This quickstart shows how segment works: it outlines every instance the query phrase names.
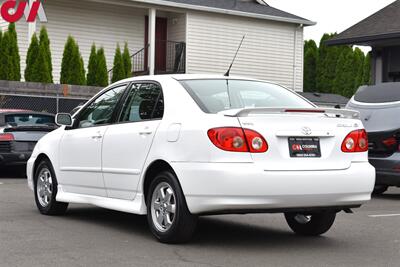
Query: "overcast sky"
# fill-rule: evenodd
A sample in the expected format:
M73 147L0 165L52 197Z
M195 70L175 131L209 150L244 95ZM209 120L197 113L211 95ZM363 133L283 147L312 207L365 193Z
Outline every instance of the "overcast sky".
M324 33L336 32L340 33L353 25L395 1L393 0L314 0L268 0L265 2L274 7L299 16L313 21L317 22L317 25L308 27L305 28L305 40L309 39L313 39L318 43Z

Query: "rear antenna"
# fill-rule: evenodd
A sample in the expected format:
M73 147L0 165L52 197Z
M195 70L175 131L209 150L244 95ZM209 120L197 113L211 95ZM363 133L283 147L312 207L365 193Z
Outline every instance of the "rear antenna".
M228 77L230 76L230 72L232 68L238 54L238 52L239 52L244 40L246 36L247 35L243 35L243 37L238 48L231 64L228 70L225 74L224 76Z

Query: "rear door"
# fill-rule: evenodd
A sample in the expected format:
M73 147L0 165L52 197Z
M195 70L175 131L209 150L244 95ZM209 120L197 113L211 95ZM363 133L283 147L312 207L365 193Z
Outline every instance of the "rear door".
M102 153L102 166L105 184L108 196L112 198L123 199L134 199L136 194L137 187L144 164L153 141L154 136L163 116L164 108L164 104L163 95L161 87L158 83L146 82L144 83L136 83L130 90L127 96L117 123L108 128L104 137Z
M73 129L66 130L60 143L60 176L59 181L63 186L64 190L68 192L89 195L102 196L107 197L101 167L102 144L105 132L113 120L114 111L126 87L126 84L122 84L108 90L94 100L78 114L76 125Z

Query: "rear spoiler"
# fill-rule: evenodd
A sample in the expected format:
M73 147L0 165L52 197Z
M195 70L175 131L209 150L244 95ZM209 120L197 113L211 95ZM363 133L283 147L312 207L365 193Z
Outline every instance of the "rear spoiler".
M297 109L289 108L245 108L241 109L236 109L228 110L220 112L222 114L226 116L233 117L246 117L252 115L276 114L295 113L304 113L302 114L311 113L318 113L323 114L328 117L337 118L360 119L360 113L357 111L343 109L323 108L325 109L313 108L295 108Z

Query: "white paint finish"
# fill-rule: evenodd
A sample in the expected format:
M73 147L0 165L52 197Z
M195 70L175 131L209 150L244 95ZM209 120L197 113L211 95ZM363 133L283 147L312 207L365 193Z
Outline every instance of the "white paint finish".
M177 123L173 123L175 124L171 124L168 128L167 141L170 142L177 142L179 140L180 132L182 125L183 124Z
M48 19L48 23L37 23L37 33L42 25L47 27L51 44L54 82L59 82L62 57L65 43L67 39L68 35L72 35L78 42L84 61L86 72L92 43L96 43L97 47L104 46L108 69L112 68L117 42L123 49L124 42L127 41L132 54L144 47L144 26L147 9L125 6L114 5L111 3L97 3L90 1L68 0L70 1L58 0L52 0L45 3L45 8ZM25 62L25 54L21 52L22 61ZM19 31L19 36L25 36L28 34L22 34Z
M62 189L57 196L57 200L76 203L86 203L117 210L141 214L145 214L145 203L143 193L144 175L152 163L157 160L162 160L170 164L176 173L187 200L189 209L194 213L235 209L278 208L360 205L370 200L375 181L375 170L368 162L368 153L354 153L350 156L336 153L340 148L344 130L335 128L337 124L354 124L354 120L347 118L330 118L326 116L313 114L298 116L283 114L264 116L250 114L241 118L257 118L251 127L266 136L267 142L275 138L265 133L265 125L269 125L271 132L286 130L295 131L302 122L311 128L322 128L334 131L335 135L330 138L335 140L334 157L326 161L321 158L321 165L312 160L282 158L282 149L288 149L288 142L270 142L270 153L256 156L249 153L236 153L223 151L212 144L207 135L207 129L226 126L241 127L237 117L228 117L223 114L204 114L176 79L225 79L222 76L182 75L163 75L131 78L125 81L153 80L161 84L164 94L165 108L163 121L150 122L159 125L153 127L143 124L134 127L128 124L108 126L101 150L86 138L91 132L82 132L66 131L62 128L48 134L39 141L27 166L28 182L32 188L32 178L35 159L42 153L47 154L53 164ZM109 196L98 196L98 190L105 188L100 184L95 184L97 173L69 172L64 175L61 169L66 167L85 168L103 168ZM168 130L172 124L182 124L178 142L168 142ZM347 169L333 170L326 164L336 159L339 165L343 162L341 157L345 157L346 163L351 163ZM151 146L148 134L136 140L138 132L151 132L155 135ZM322 143L321 150L329 152L332 144ZM60 140L69 134L71 139L66 143L59 146ZM122 171L132 173L140 169L140 175L121 175ZM274 170L264 167L271 165L280 166ZM117 176L108 176L111 172L121 172ZM102 163L98 163L98 157L102 157ZM94 131L103 127L93 127ZM135 199L128 198L135 194Z
M382 214L378 215L369 215L367 216L373 218L388 217L399 217L400 215L400 214Z
M289 88L295 84L295 90L302 91L303 75L303 29L293 24L273 22L257 19L243 18L225 15L219 15L196 12L189 12L187 16L187 73L212 73L221 74L225 73L239 45L242 36L247 35L232 70L232 75L242 75L276 82ZM295 31L297 31L296 38L296 51L294 50L295 44ZM295 67L292 65L295 54Z
M104 184L103 175L101 171L102 165L102 145L104 134L108 126L102 126L100 127L94 127L69 130L65 131L60 142L59 151L60 155L59 162L59 172L57 176L60 185L69 185L64 188L70 193L93 194L99 196L107 196Z
M104 182L107 189L108 196L113 198L134 200L142 169L153 141L153 139L160 121L148 121L146 122L126 123L109 126L104 137L102 149L102 163Z

